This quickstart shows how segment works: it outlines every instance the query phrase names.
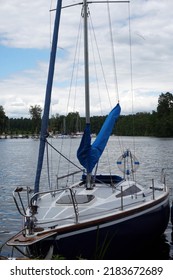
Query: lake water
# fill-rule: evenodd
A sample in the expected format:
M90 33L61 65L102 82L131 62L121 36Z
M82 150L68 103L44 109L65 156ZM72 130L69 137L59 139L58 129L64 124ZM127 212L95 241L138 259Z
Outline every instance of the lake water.
M16 186L28 186L33 187L34 183L39 142L32 139L0 139L0 246L14 234L18 232L23 226L21 217L19 214L13 201L12 192ZM116 165L116 160L121 154L120 149L129 148L133 151L135 147L135 154L140 162L140 167L137 173L137 180L145 185L151 184L151 178L157 180L161 173L162 168L164 168L166 172L166 176L167 184L170 189L170 201L172 201L173 195L173 139L162 138L138 137L134 139L130 137L120 137L122 138L111 137L109 142L108 147L104 153L103 158L100 162L100 171L108 172L121 174ZM150 244L146 254L140 257L142 258L149 259L153 258L162 259L173 259L172 230L172 226L170 222L163 237L153 246ZM60 139L51 139L50 141L69 158L70 154L71 159L75 164L79 165L77 159L75 159L76 149L79 145L80 139L64 139L64 142ZM68 162L64 163L61 171L58 167L59 156L54 153L49 153L50 165L54 171L49 175L52 179L52 185L56 184L56 178L55 174L64 174L65 170L71 168ZM47 166L45 163L41 180L41 185L47 186L46 175L46 170ZM11 250L5 245L1 253L7 256L11 253ZM126 252L123 253L126 257ZM108 162L108 155L110 159Z

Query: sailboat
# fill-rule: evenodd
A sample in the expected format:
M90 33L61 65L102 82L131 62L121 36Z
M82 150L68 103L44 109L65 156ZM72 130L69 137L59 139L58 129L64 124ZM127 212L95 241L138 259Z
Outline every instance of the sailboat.
M91 259L97 257L98 250L107 259L111 258L112 252L116 252L118 257L118 246L122 247L125 242L130 243L131 239L135 240L140 239L155 238L163 234L168 224L170 208L169 203L169 193L164 174L159 182L152 181L150 185L146 187L136 181L134 175L139 166L139 162L129 149L126 149L118 159L117 163L120 169L123 173L123 177L116 174L97 174L97 166L111 134L114 126L118 119L121 109L119 101L108 115L101 129L93 143L91 141L90 109L89 90L89 70L87 20L88 20L88 6L89 4L87 0L81 1L84 23L84 43L86 110L86 126L77 152L77 156L81 166L82 175L78 180L67 186L58 184L57 188L53 189L41 190L40 181L46 142L47 144L49 114L55 62L62 5L62 0L58 0L56 9L53 38L45 100L45 106L42 121L37 169L36 174L34 192L27 188L21 188L17 187L14 191L13 195L15 203L19 212L23 216L24 222L24 228L7 242L7 245L22 251L23 246L26 250L28 257L44 257L51 248L53 248L53 254L58 254L70 259L79 257ZM22 200L23 193L27 195L27 200ZM74 175L69 173L67 176Z

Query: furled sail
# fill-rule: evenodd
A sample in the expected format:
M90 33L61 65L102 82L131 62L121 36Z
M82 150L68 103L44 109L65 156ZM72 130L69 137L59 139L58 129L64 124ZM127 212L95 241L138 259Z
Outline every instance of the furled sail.
M103 152L105 148L110 135L111 135L114 125L120 114L121 109L119 103L112 109L112 110L107 117L100 131L92 145L91 144L91 137L90 124L86 124L86 125L82 139L79 147L77 152L77 156L80 163L87 171L87 173L91 173L94 167L99 160L99 159Z

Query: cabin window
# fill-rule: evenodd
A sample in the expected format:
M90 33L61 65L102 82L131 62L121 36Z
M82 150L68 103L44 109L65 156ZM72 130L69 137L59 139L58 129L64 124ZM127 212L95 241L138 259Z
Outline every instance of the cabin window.
M141 191L142 190L135 185L132 185L126 189L118 194L119 195L116 195L117 198L122 196L126 196L135 194Z
M88 203L94 199L94 196L92 195L75 195L75 199L78 204L83 204ZM62 197L55 202L58 204L72 204L72 199L70 195L66 195Z

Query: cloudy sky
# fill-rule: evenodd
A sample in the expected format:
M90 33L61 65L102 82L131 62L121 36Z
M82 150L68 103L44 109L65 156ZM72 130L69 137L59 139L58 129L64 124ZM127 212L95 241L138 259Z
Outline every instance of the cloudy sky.
M95 4L90 5L91 16L100 53L102 57L102 65L105 69L105 76L108 80L109 94L109 100L111 100L111 106L116 103L117 93L121 104L123 114L131 113L131 98L136 112L142 111L149 112L156 109L159 95L168 91L173 93L173 0L131 0L130 7L130 16L131 50L129 44L129 27L128 22L129 8L128 4L111 4L110 9L112 31L114 43L115 61L118 87L114 88L113 83L115 79L112 69L111 56L111 48L106 45L110 40L110 35L108 29L109 24L108 17L105 13L107 6ZM4 108L7 117L29 117L29 107L36 104L43 107L51 42L52 25L55 12L49 13L50 7L55 8L56 0L10 0L6 1L0 0L0 103ZM75 38L78 31L81 7L77 6L69 9L63 9L61 20L62 28L59 35L58 52L58 60L55 73L55 88L53 92L51 113L65 114L69 111L79 111L83 116L83 90L80 83L78 91L74 91L74 85L71 81L76 40ZM106 98L105 87L101 88L99 94L96 93L94 73L95 66L91 62L91 90L92 94L91 101L91 114L95 115L108 113L110 105ZM65 100L70 94L76 96L76 101L71 101L70 96L67 106ZM63 4L76 3L78 0L63 0ZM82 64L79 64L78 76L82 79L83 72L80 68ZM99 68L97 72L99 79L105 80ZM130 54L132 58L132 64L130 64ZM103 92L103 99L99 98ZM96 55L95 59L96 63L98 59Z

